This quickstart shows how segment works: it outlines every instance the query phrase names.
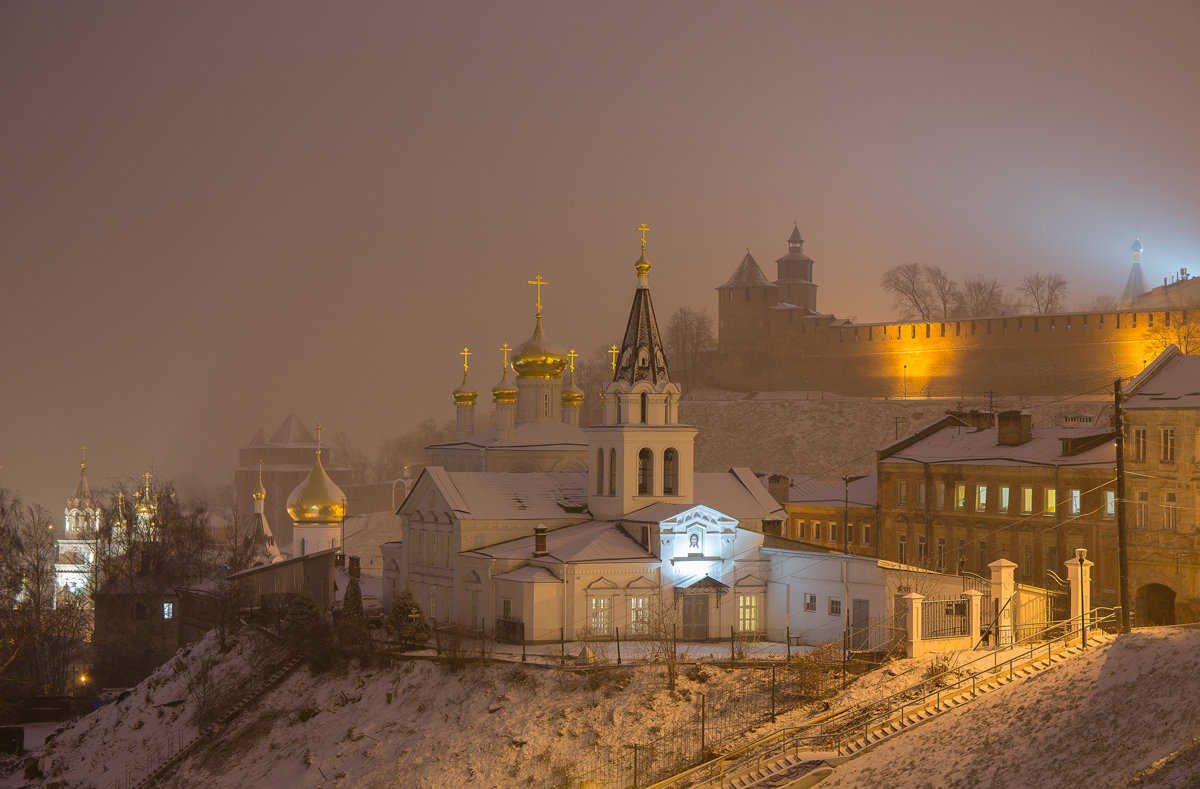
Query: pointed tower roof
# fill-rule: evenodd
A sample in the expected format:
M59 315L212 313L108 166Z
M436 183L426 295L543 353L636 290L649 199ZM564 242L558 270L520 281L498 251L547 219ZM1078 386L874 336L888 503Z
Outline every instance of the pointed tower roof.
M753 286L775 286L767 278L749 251L749 249L729 280L719 288Z
M802 248L804 241L798 229L798 225L794 224L793 230L788 239L788 253L775 261L780 265L780 280L796 281L798 274L802 277L801 281L808 281L807 277L811 271L810 266L796 266L787 264L800 262L810 264L814 261L804 253ZM783 275L786 269L788 276Z
M640 381L648 381L656 386L670 382L664 349L658 329L648 285L648 273L650 265L645 256L643 247L643 254L634 265L638 275L638 283L621 347L619 351L612 381L623 381L631 385Z
M1134 304L1140 296L1148 291L1149 287L1141 266L1141 255L1143 248L1140 239L1136 239L1131 248L1133 255L1133 261L1130 273L1120 299L1120 305L1125 306Z
M86 475L86 446L82 452L82 457L80 467L80 475L69 501L77 506L90 507L95 507L95 500Z
M788 240L789 245L802 245L804 241L798 229L798 223L794 223L793 230Z
M270 439L270 444L297 445L311 446L316 443L314 438L294 412L290 412L288 416Z

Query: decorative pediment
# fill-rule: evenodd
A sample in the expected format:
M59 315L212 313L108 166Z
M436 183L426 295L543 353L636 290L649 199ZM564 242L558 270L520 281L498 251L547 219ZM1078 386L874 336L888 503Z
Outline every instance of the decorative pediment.
M657 589L658 585L653 581L643 576L641 576L628 583L626 589Z
M735 588L740 590L745 588L758 587L765 587L767 582L755 575L751 574L738 579L735 583Z
M729 586L707 575L686 586L675 586L675 595L676 599L688 593L711 593L716 594L718 598L722 597L731 590Z
M673 532L686 531L688 527L694 524L699 524L704 526L706 532L733 531L737 526L738 520L704 505L697 505L660 523L660 527L665 533Z
M479 574L474 570L470 570L465 574L464 581L467 583L482 583Z
M590 591L607 590L613 590L618 589L618 585L604 577L601 577L587 585L586 589Z

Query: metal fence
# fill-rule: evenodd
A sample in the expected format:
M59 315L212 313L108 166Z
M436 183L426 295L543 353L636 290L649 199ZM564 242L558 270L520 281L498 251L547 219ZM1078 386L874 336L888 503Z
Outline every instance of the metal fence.
M966 636L969 632L968 607L966 600L927 600L922 602L922 610L921 635L923 639L934 639Z

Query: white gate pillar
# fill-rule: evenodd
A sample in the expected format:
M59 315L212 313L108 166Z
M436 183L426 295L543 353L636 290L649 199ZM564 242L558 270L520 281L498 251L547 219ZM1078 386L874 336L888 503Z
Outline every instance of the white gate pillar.
M1090 601L1091 571L1094 563L1086 559L1086 548L1077 548L1075 552L1076 558L1066 561L1070 594L1070 609L1073 628L1085 624L1084 618L1091 609Z
M971 640L972 647L979 643L981 636L982 614L981 609L983 593L977 590L972 589L964 592L963 596L967 598L967 634Z
M925 596L915 593L909 593L903 597L906 607L908 630L906 637L906 656L912 658L924 654L924 648L922 642L922 604Z
M991 571L991 589L993 604L1000 613L995 625L995 646L1000 647L1011 646L1014 640L1014 612L1010 601L1015 593L1014 571L1017 566L1014 562L1002 558L988 564ZM994 615L994 612L987 612L986 617L990 623Z

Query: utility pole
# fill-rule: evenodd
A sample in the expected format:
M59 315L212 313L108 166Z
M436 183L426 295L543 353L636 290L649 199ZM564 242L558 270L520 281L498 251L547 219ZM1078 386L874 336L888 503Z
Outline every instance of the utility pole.
M998 393L994 390L990 390L985 393L988 398L988 412L995 412L994 401L995 398Z
M1119 599L1121 610L1121 633L1129 633L1131 629L1128 560L1128 543L1126 509L1126 495L1123 441L1124 429L1121 396L1121 380L1119 376L1114 382L1114 418L1116 434L1116 484L1118 545Z

